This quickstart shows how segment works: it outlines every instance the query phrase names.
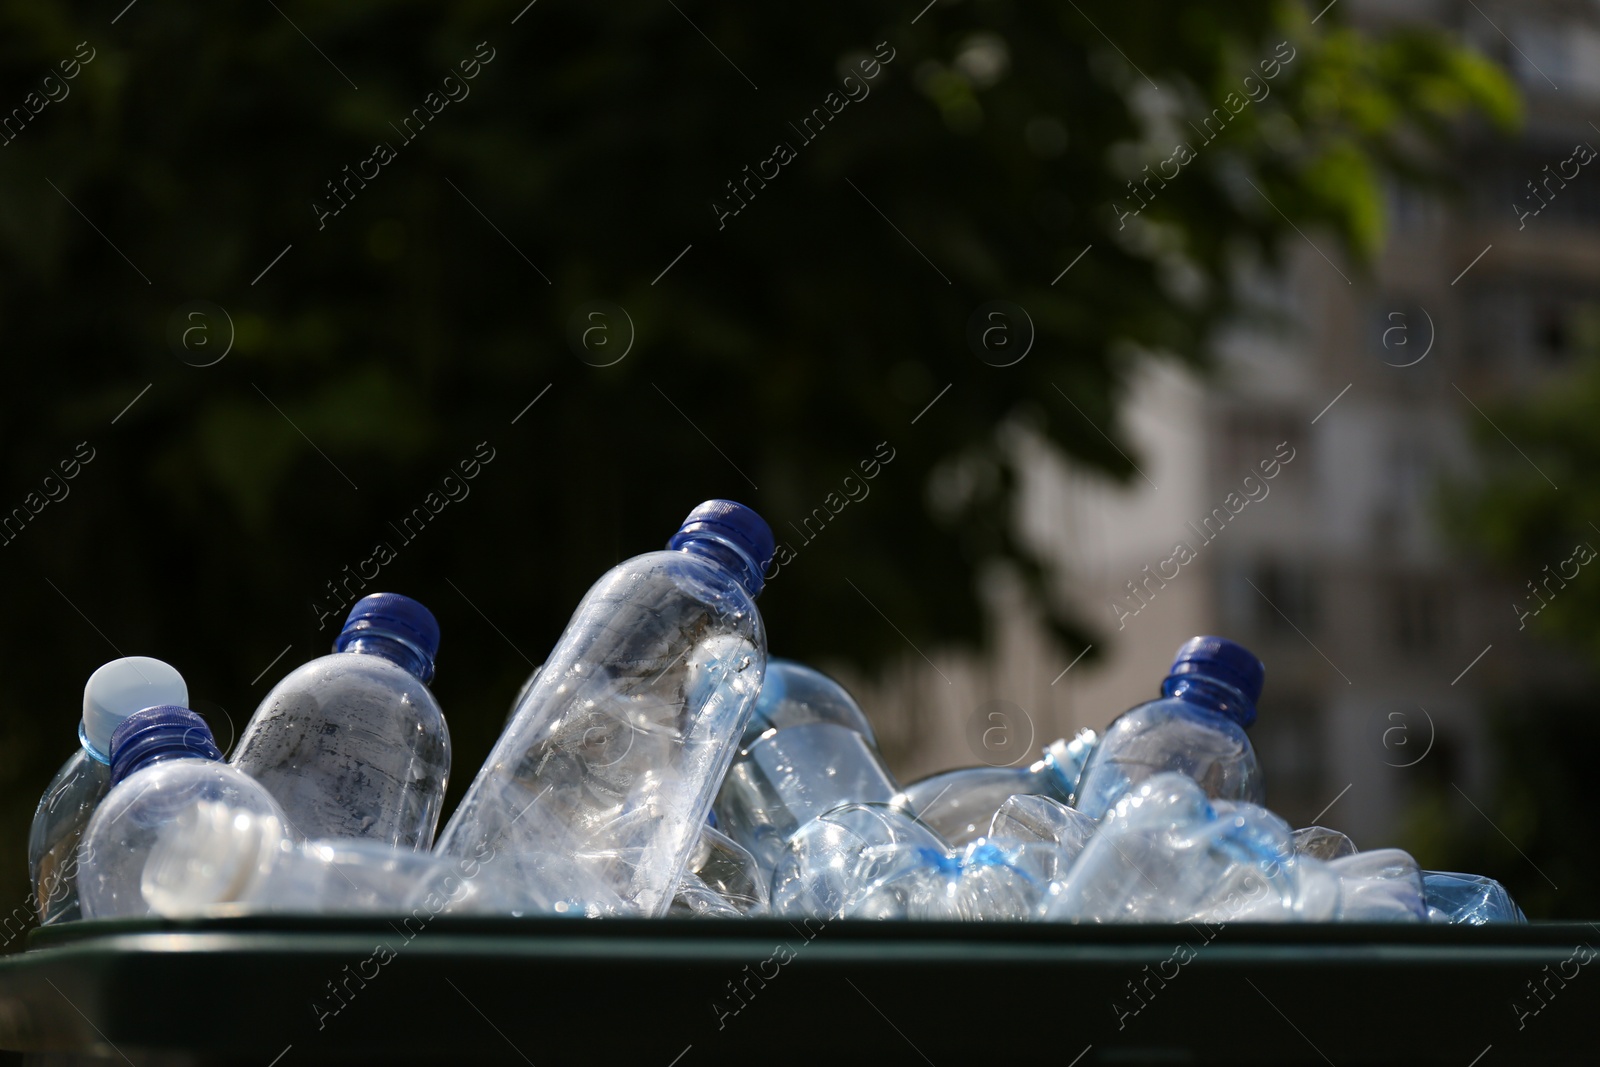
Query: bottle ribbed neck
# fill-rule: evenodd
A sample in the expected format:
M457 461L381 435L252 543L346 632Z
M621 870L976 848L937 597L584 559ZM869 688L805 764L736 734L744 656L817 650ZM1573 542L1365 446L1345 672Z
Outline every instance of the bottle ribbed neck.
M765 583L759 564L744 549L732 541L704 531L697 531L678 540L675 549L717 562L734 577L752 598L758 597Z
M1256 708L1239 689L1216 678L1195 672L1170 675L1163 682L1162 691L1164 695L1227 717L1242 727L1249 727L1256 719Z
M373 655L385 659L401 667L424 683L430 682L434 674L433 660L414 643L399 635L366 628L347 636L342 635L336 646L337 652Z

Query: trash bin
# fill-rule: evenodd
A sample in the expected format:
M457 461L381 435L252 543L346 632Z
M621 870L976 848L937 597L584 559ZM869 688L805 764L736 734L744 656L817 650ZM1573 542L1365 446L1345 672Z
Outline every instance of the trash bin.
M746 920L303 918L83 922L34 931L27 951L0 960L0 1049L85 1054L133 1063L484 1062L550 1065L623 1062L674 1067L747 1059L766 1064L980 1063L1045 1057L1062 1067L1131 1062L1306 1064L1381 1062L1475 1064L1592 1062L1591 1022L1600 987L1584 973L1600 934L1593 925L1557 923L1476 927L1335 924L1123 925Z

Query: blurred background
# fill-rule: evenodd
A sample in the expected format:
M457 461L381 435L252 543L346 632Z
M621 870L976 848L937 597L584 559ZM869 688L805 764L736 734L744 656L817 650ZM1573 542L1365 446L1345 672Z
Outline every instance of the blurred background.
M275 4L215 9L0 1L0 570L8 602L0 630L0 916L8 951L29 923L25 836L39 793L74 747L84 679L107 658L142 653L172 661L225 746L284 672L326 651L352 601L380 589L417 596L443 624L436 683L455 743L450 807L493 745L510 701L605 568L662 544L695 502L723 495L755 506L784 544L762 600L773 653L816 662L857 692L903 782L959 764L1027 762L1048 742L1154 696L1172 652L1189 634L1222 633L1250 645L1269 668L1255 739L1279 813L1413 851L1424 866L1498 876L1536 919L1600 912L1600 872L1583 842L1597 805L1585 775L1600 738L1587 702L1600 645L1600 527L1600 174L1588 173L1600 138L1600 12L1592 4L1437 0L1034 4L989 0L784 6L638 2Z

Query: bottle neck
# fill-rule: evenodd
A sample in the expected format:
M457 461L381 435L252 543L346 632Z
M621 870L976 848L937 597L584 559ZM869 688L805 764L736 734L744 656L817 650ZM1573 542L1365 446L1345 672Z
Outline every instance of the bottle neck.
M1232 719L1242 727L1249 727L1256 719L1256 708L1238 689L1221 681L1198 674L1168 675L1162 686L1163 695Z
M136 751L124 756L119 751L119 758L113 766L112 785L117 784L144 769L165 762L178 759L198 759L213 762L223 762L222 754L208 738L203 740L179 734L170 738L155 738L141 742Z
M734 577L752 598L759 596L764 584L764 578L759 565L744 550L729 542L708 534L697 534L678 543L677 550L717 562Z
M434 671L433 661L413 645L401 639L368 629L348 638L341 638L337 651L344 653L357 653L377 656L396 664L426 684L431 681Z

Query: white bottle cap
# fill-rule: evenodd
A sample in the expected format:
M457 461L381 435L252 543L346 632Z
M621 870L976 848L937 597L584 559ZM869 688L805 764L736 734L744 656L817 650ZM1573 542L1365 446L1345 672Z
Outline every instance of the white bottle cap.
M93 756L108 764L111 736L119 724L131 714L146 708L161 705L189 706L187 686L178 671L167 663L150 657L134 656L110 661L93 672L85 686L79 737Z

